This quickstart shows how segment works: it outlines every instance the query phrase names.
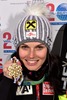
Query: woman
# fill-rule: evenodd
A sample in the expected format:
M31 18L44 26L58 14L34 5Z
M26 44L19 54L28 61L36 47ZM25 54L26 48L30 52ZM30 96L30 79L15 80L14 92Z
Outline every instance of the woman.
M20 22L18 26L18 28L16 36L14 39L14 43L16 48L16 52L12 55L11 56L12 60L7 61L4 65L3 70L3 75L1 75L0 88L0 100L36 100L59 100L59 95L62 94L62 83L61 79L62 75L62 63L59 57L53 56L50 55L51 47L52 47L51 38L51 31L50 24L47 18L46 17L46 13L40 12L40 9L34 10L34 8L39 8L35 5L30 8L29 9L28 14L26 11L26 14L22 20ZM45 6L45 11L48 12L48 11ZM32 12L29 11L31 10ZM21 67L22 65L22 69ZM19 72L18 70L19 68Z

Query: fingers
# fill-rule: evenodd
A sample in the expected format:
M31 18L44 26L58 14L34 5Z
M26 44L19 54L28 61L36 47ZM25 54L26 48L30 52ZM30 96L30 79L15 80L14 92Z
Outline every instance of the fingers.
M13 78L9 76L8 66L11 66L12 65L12 61L10 60L6 62L3 67L3 72L4 76L8 77L9 78Z
M14 62L14 59L18 65L20 65L20 61L15 57L14 57L12 58L4 64L3 71L4 76L5 76L12 79L12 76L9 75L9 71L8 68L10 65L11 67Z
M15 57L14 57L10 59L12 60L10 61L14 62L14 61L19 65L21 65L20 61Z

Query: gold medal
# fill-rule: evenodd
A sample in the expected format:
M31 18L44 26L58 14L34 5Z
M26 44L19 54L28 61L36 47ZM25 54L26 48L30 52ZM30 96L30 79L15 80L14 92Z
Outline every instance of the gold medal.
M22 76L22 67L16 63L16 60L14 58L13 63L13 64L8 67L9 75L10 76L14 78L15 79L19 78L18 77Z

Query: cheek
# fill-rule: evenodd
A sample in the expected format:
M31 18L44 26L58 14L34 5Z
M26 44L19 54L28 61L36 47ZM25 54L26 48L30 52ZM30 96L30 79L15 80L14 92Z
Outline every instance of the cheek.
M24 58L27 54L28 53L23 50L19 49L19 54L20 58Z
M47 54L47 49L43 50L43 51L38 53L37 51L37 53L38 57L42 59L46 58Z

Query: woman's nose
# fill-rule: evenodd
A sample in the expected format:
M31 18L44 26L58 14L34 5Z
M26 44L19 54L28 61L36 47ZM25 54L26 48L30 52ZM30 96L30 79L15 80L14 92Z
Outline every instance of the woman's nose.
M30 58L34 58L35 54L35 50L33 49L32 48L29 52L29 56Z

